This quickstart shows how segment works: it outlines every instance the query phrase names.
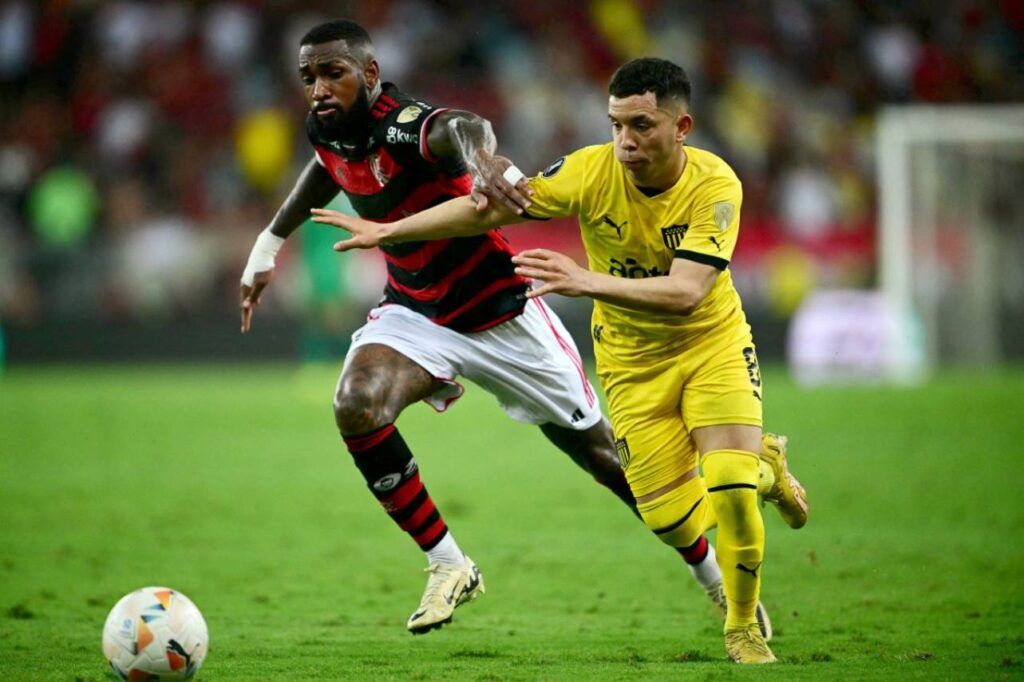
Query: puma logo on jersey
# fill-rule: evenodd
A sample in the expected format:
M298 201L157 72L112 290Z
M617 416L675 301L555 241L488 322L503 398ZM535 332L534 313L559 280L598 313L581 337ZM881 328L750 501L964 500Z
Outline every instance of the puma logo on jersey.
M603 216L602 222L612 227L616 232L618 238L621 242L622 236L622 228L629 223L628 221L624 221L620 224L615 223L609 216Z
M722 246L713 235L712 237L708 237L708 238L714 245L719 252L721 251L722 247Z

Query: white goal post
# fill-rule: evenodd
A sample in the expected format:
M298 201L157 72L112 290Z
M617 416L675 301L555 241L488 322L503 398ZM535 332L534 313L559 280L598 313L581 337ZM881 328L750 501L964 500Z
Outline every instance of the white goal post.
M914 310L923 325L928 363L994 364L1004 360L1016 341L1007 337L1024 328L1024 105L916 106L885 107L879 115L876 139L876 155L879 216L878 231L879 285L884 296L897 310Z

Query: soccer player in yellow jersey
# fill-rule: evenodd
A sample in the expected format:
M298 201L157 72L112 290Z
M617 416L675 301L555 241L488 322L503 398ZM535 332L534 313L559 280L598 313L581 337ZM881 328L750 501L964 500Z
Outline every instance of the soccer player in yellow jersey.
M512 165L505 178L530 192L530 206L518 216L500 203L460 198L391 224L372 223L318 210L314 220L348 229L353 236L335 246L339 250L373 247L381 243L475 234L502 224L560 216L577 216L590 266L585 269L563 254L541 249L528 250L516 257L517 272L543 282L529 297L553 293L594 298L593 334L599 379L607 396L621 463L645 523L668 545L687 548L708 528L718 525L717 546L727 604L725 639L728 656L741 663L769 663L776 660L755 621L764 552L764 528L758 505L758 494L775 504L790 527L799 528L806 522L808 509L804 489L788 471L784 439L761 433L763 388L754 345L728 266L737 240L742 193L739 178L719 156L684 144L694 122L689 112L690 85L683 69L667 60L644 58L625 63L611 78L608 112L613 132L613 142L581 149L560 159L527 183Z

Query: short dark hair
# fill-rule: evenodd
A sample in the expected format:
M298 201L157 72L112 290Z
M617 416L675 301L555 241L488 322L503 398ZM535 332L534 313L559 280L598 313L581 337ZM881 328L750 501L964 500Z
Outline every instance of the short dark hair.
M678 98L689 104L691 92L690 82L683 68L668 60L647 57L632 60L618 68L612 76L609 85L609 95L620 99L653 91L659 104L666 97Z
M344 40L350 47L360 49L372 45L372 41L366 30L355 22L347 20L337 20L316 25L304 35L300 41L300 46L321 44L338 40Z

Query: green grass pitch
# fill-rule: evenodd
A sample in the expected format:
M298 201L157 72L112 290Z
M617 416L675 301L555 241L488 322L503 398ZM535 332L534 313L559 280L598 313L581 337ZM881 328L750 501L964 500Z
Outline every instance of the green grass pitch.
M421 463L424 479L461 545L481 565L489 593L458 610L452 626L414 638L403 627L425 584L423 556L374 503L335 433L329 404L337 368L220 367L13 369L0 379L0 679L109 680L99 644L102 621L118 596L142 585L167 585L187 593L205 612L212 646L199 680L391 679L396 680L917 679L998 679L1024 676L1024 508L1021 467L1024 450L1024 372L1014 368L988 374L948 374L919 389L797 389L779 369L767 371L766 425L791 437L791 464L808 487L813 513L806 529L791 532L771 508L765 508L768 548L762 597L775 621L777 666L748 670L725 661L720 623L678 557L657 542L608 492L591 482L542 439L539 430L507 420L491 397L474 388L446 414L437 415L425 405L412 406L398 423Z

